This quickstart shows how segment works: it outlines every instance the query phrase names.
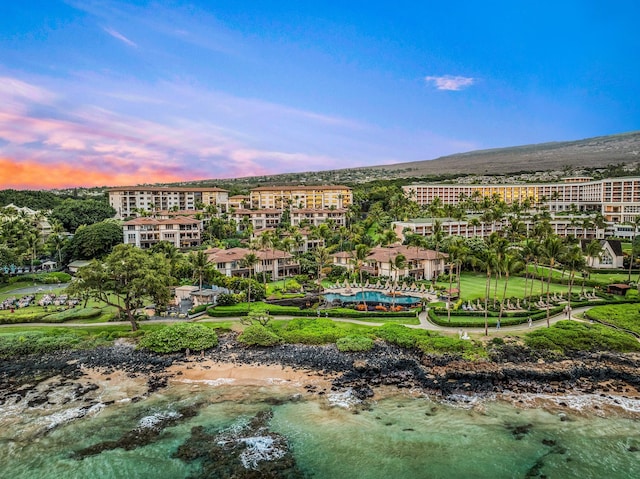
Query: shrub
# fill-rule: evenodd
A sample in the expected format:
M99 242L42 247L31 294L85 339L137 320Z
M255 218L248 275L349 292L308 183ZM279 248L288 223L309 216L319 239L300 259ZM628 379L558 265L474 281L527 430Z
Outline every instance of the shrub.
M265 346L263 347L273 346L282 342L282 338L266 327L260 324L252 324L246 328L238 338L238 341L248 346Z
M411 348L415 347L417 339L415 331L402 325L392 324L385 324L378 329L377 332L378 336L388 342L404 348Z
M203 304L202 304L193 308L188 311L188 314L191 315L206 311L209 305Z
M215 331L200 324L186 323L175 323L164 328L146 333L139 343L139 346L160 353L170 353L188 349L196 351L200 351L218 345L218 339Z
M66 349L70 349L76 347L80 342L80 337L69 333L59 334L55 332L47 333L40 331L35 331L31 332L26 332L6 334L0 335L0 358L8 358L32 354L44 354Z
M216 301L217 305L224 306L231 306L236 304L239 302L237 296L233 294L223 293L219 295L218 296Z
M528 333L525 337L525 344L534 349L552 350L565 352L572 351L614 351L623 352L640 351L640 344L632 335L597 324L587 324L570 321L561 321L548 328L542 328Z
M313 318L295 318L289 322L279 331L279 335L288 343L317 344L322 344L333 343L345 334L333 321L323 318L311 319Z
M351 335L340 338L336 341L336 345L339 350L343 352L349 352L368 351L373 348L374 342L371 338L359 335Z

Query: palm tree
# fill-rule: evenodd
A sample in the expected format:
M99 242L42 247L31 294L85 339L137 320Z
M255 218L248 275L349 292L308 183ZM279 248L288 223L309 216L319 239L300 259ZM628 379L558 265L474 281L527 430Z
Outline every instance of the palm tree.
M206 254L203 250L198 250L200 251L192 252L189 256L189 260L194 270L194 275L198 276L199 284L199 289L202 290L203 279L206 268L209 262L208 258Z
M502 298L499 315L499 319L501 319L503 315L504 307L509 279L511 273L518 270L522 265L518 258L512 254L508 253L503 257L501 261L500 268L505 275L505 279Z
M258 241L259 247L266 252L270 249L274 247L275 238L271 231L265 231L259 236ZM266 268L262 268L263 279L265 290L266 292L267 286L267 279ZM268 262L265 260L263 263L264 265ZM276 262L272 260L274 264ZM268 261L268 255L266 259L267 259ZM273 277L275 278L275 274Z
M359 279L362 290L363 298L363 302L366 309L366 301L364 295L364 289L362 271L366 259L370 253L370 249L367 245L363 244L358 244L355 249L352 253L352 260L351 260L355 270L359 273Z
M329 250L325 247L320 247L315 250L314 254L314 258L317 266L317 274L318 286L320 291L322 290L321 279L322 271L325 266L329 264L330 260L330 255Z
M494 250L488 247L478 256L472 259L475 263L479 265L481 269L485 269L486 273L484 309L485 336L488 335L488 301L490 294L492 272L496 265L497 261L497 256Z
M397 272L405 268L407 263L406 257L400 253L395 256L394 258L390 259L390 268L392 275L392 292L391 290L392 298L392 309L396 308L395 307L395 295L394 286L398 278ZM395 279L393 274L394 270L396 272Z
M247 289L247 293L248 309L250 309L251 297L251 290L253 273L255 269L255 267L260 261L259 257L254 253L246 253L241 260L241 264L245 267L249 269L249 285Z
M494 251L496 258L495 270L494 293L493 306L495 309L497 302L497 293L498 279L501 274L501 268L503 259L506 255L509 243L506 239L501 237L498 233L494 232L487 239L487 246Z
M543 253L547 261L549 270L547 281L547 286L546 297L547 301L546 310L547 313L546 318L548 327L550 327L550 287L553 270L558 260L564 255L565 247L560 238L556 236L551 236L544 241L543 248Z
M453 281L453 272L454 266L457 266L457 277L459 296L460 294L460 271L461 257L467 253L468 249L465 250L466 246L463 239L459 237L455 237L448 246L449 264L449 293L447 313L448 313L448 322L450 322L451 309L450 304L450 299Z
M537 259L539 251L538 243L528 237L520 249L520 256L525 268L525 273L524 296L527 297L527 290L529 275L529 266L533 261L536 265L536 272L537 270ZM531 290L533 287L534 279L532 276L531 283ZM532 291L529 294L530 297L532 295Z
M640 227L640 215L636 215L631 223L633 227L633 233L631 253L630 257L628 275L628 282L632 281L631 280L631 271L633 266L635 253L635 247L638 228Z
M585 250L586 255L589 257L590 263L590 268L593 268L595 260L595 258L599 257L603 251L602 246L599 240L595 239L588 243Z
M571 308L572 290L576 272L583 269L585 265L585 258L579 245L573 245L567 250L562 262L569 268L570 273L570 277L568 295L568 307Z
M440 256L439 251L441 242L443 238L442 223L440 220L434 220L432 228L432 238L434 242L435 247L436 259L439 265ZM435 283L440 272L439 270L436 270L432 278L432 285L435 286Z
M294 248L294 242L292 238L288 237L282 240L280 244L281 250L290 255L291 255ZM285 268L283 276L283 289L286 293L286 288L287 272L286 268Z

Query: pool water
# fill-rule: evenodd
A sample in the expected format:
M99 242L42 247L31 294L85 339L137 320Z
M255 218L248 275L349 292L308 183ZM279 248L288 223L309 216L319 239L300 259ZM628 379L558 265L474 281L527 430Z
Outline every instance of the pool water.
M344 303L358 303L365 302L375 304L381 303L386 304L408 305L415 304L420 302L420 298L415 296L398 295L394 297L379 291L359 291L354 295L345 295L334 293L323 294L327 302L332 302L336 300L340 300Z

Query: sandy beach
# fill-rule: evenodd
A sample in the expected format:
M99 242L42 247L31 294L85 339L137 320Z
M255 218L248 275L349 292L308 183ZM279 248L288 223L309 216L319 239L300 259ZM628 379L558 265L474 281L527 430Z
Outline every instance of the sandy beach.
M289 385L295 387L314 386L318 389L330 389L333 376L286 366L275 365L241 364L217 361L210 359L200 359L176 363L167 368L170 384L174 382L183 383L201 383L214 385L219 384L233 384L241 386Z

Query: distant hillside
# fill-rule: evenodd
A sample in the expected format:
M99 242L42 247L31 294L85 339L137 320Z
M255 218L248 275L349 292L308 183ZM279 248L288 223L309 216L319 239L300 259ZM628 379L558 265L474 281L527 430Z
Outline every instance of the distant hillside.
M378 166L296 173L218 180L212 179L178 184L182 185L217 186L234 190L244 190L258 186L280 184L314 184L359 183L375 180L390 180L404 178L418 178L427 177L444 179L459 175L507 175L513 173L542 171L575 170L602 168L612 165L634 165L640 162L640 131L621 134L598 137L575 141L557 142L475 151L447 156L435 159Z
M446 156L431 160L365 168L373 170L383 170L395 176L394 172L401 172L400 176L418 176L448 174L505 174L523 171L537 171L586 168L596 168L614 164L630 164L640 162L640 131L628 133L591 138L577 141L557 142L476 151Z

